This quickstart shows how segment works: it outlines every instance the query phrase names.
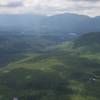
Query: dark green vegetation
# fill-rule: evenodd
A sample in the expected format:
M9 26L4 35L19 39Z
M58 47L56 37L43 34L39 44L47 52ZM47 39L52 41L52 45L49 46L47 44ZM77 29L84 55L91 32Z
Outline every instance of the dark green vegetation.
M100 49L99 45L100 41L99 39L100 37L100 33L90 33L79 37L79 38L70 42L62 41L57 41L57 38L55 39L47 37L43 38L37 38L34 36L29 37L27 36L15 36L10 40L10 36L4 39L0 39L0 46L1 50L0 52L2 55L0 59L0 67L1 65L0 74L0 98L2 98L2 100L10 100L14 97L18 97L19 99L20 100L100 100L100 54L99 49ZM5 42L7 41L11 41L12 42ZM3 59L4 56L4 61Z

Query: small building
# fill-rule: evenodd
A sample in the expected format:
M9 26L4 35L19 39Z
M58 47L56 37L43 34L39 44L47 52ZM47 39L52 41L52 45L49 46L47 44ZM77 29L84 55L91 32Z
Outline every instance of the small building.
M13 100L18 100L18 98L17 97L13 97Z
M96 78L89 78L89 81L94 82L96 81Z

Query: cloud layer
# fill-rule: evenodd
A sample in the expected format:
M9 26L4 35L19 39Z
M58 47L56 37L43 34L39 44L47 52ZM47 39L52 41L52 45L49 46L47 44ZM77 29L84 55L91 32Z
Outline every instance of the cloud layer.
M0 0L0 13L30 13L45 14L49 15L54 14L67 12L74 13L83 14L92 16L96 16L100 15L100 10L99 12L100 6L100 0Z

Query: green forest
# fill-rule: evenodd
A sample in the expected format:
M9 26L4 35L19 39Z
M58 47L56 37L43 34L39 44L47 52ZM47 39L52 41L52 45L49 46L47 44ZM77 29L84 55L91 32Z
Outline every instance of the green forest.
M60 40L61 35L50 34L41 36L29 35L0 35L0 100L13 100L14 97L18 98L18 100L100 100L100 33L87 33L73 38L69 39Z

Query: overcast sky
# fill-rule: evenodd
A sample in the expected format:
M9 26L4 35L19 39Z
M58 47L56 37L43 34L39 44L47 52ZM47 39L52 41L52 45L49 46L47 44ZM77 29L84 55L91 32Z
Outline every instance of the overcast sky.
M55 14L68 12L73 13L83 14L91 16L96 16L100 15L100 0L0 0L0 13L26 13L41 14L45 14L50 15Z

